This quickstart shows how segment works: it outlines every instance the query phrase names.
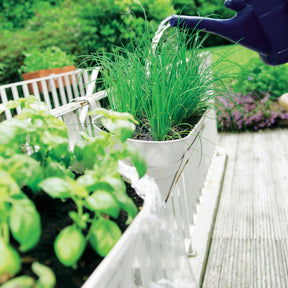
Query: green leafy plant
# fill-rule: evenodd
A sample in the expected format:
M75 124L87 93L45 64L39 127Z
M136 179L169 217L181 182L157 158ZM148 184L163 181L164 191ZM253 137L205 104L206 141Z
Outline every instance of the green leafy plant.
M55 251L60 261L67 266L73 266L81 256L88 241L97 253L103 257L107 254L117 241L122 233L118 226L111 220L106 217L107 215L113 218L117 218L121 209L125 210L128 215L127 224L130 223L137 213L137 209L131 198L126 195L126 187L118 172L118 161L129 158L138 171L139 177L141 177L145 174L146 166L143 158L139 155L138 151L125 142L133 133L135 129L134 120L131 114L125 114L115 113L100 109L98 109L94 112L103 116L102 123L110 133L102 133L101 137L91 138L83 134L83 140L76 144L74 151L77 161L83 165L86 169L84 174L75 180L71 179L63 179L59 177L52 177L44 180L40 183L40 187L53 198L59 198L64 200L70 198L74 201L77 207L77 212L71 211L69 216L75 223L61 231L55 242ZM83 231L89 227L89 230L85 238ZM88 213L84 211L85 209L93 213L93 217Z
M144 0L140 1L128 0L117 1L113 0L99 0L96 5L93 3L85 3L79 10L79 19L81 23L79 34L79 39L81 51L87 51L85 54L102 50L108 51L112 51L123 45L126 45L142 34L143 27L146 25L144 18L155 31L159 24L167 15L174 14L174 10L171 1L163 0ZM148 38L152 39L154 31L146 31L149 32Z
M137 209L133 201L126 195L126 187L118 171L118 160L129 159L136 168L140 178L145 174L146 166L144 160L137 150L129 146L125 141L132 135L135 128L134 119L131 115L109 112L102 109L95 111L103 116L102 123L111 133L103 133L101 137L91 138L84 133L83 140L75 145L74 151L70 151L67 129L65 123L51 115L47 106L32 96L20 99L0 105L0 112L8 108L14 108L20 105L22 109L21 113L13 118L0 123L0 220L0 279L9 278L17 273L22 265L18 252L10 244L10 233L20 245L20 251L27 251L33 248L38 243L41 233L40 216L33 203L23 191L23 187L28 187L35 193L43 189L50 197L65 200L72 199L75 203L78 211L71 211L69 215L74 224L63 229L56 238L54 248L59 261L64 265L75 267L79 259L82 255L89 242L96 252L104 257L118 240L121 235L120 227L108 217L116 218L122 208L128 215L127 224L131 222L137 213ZM83 174L76 179L71 167L75 161L84 166Z
M0 105L0 113L6 108L14 108L19 105L22 106L22 113L18 116L12 119L0 123L0 156L0 175L1 179L0 200L0 248L2 256L0 262L0 277L9 278L18 272L21 266L20 256L16 250L10 245L10 234L20 245L19 249L22 253L35 247L40 239L41 231L41 223L40 216L36 209L34 204L25 194L22 190L22 187L28 187L36 193L39 189L38 185L46 175L47 170L51 174L66 170L61 165L68 166L71 160L69 152L67 151L68 139L68 135L63 122L50 115L47 107L42 103L38 102L35 97L29 97L25 99L20 99L15 101ZM64 149L67 156L63 157ZM51 167L55 167L54 171Z
M39 241L41 233L41 225L40 217L33 202L21 191L21 186L26 185L34 188L34 184L32 179L29 179L30 173L34 172L42 178L42 175L37 172L42 170L38 162L24 155L19 155L15 154L15 156L4 160L1 156L0 161L0 176L1 180L0 189L0 251L1 255L0 264L0 278L9 278L19 272L21 265L21 261L18 253L10 244L10 232L13 237L20 245L20 251L24 252L33 248ZM25 169L31 169L29 172L29 170L25 172ZM6 165L12 165L10 167Z
M252 58L247 64L242 67L244 71L241 77L238 78L233 86L235 91L244 94L248 94L252 92L259 97L266 93L270 94L271 99L277 99L287 91L287 85L288 69L287 65L273 66L269 66L265 64L258 58Z
M54 46L45 48L44 50L36 47L33 48L25 54L25 58L24 59L23 64L20 68L22 73L32 72L44 69L57 68L61 67L74 65L74 58L70 55L68 55L59 48Z
M208 107L212 107L210 100L214 99L222 83L222 79L229 76L217 72L217 65L222 62L222 57L209 66L209 55L202 52L197 32L187 43L186 33L175 31L159 43L155 52L150 39L144 35L139 41L137 46L124 48L118 53L112 53L96 54L92 56L97 65L102 68L102 74L104 85L108 95L110 108L115 111L131 113L144 128L151 133L153 140L167 140L178 135L182 129L178 126L186 123L190 130L198 121Z

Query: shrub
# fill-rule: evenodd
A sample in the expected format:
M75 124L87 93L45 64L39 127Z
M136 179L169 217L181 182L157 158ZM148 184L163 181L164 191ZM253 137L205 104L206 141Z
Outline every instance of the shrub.
M3 29L8 29L23 28L26 24L28 19L31 19L35 14L38 9L36 8L43 4L47 4L50 6L57 5L61 5L62 0L51 0L45 1L29 0L1 0L0 5L0 26Z
M131 0L120 1L110 0L94 0L89 2L81 0L33 1L31 0L29 5L33 6L33 11L27 17L23 14L25 21L15 29L16 26L4 14L0 14L0 20L2 20L2 28L0 40L0 60L1 64L0 83L2 84L15 82L21 80L18 70L22 64L26 53L30 51L32 47L36 46L40 49L44 49L55 45L68 54L76 56L75 62L76 66L82 62L82 55L86 55L103 49L110 51L115 47L124 45L142 33L146 16L152 28L149 36L151 39L161 20L169 15L175 13L171 1L159 0L156 1L146 0L141 1L143 7ZM7 1L2 2L8 7Z
M151 39L161 20L174 13L174 10L170 1L159 0L155 1L147 0L143 0L140 5L131 0L120 1L110 0L100 0L96 1L91 1L88 3L80 10L79 17L81 24L79 38L80 50L87 55L87 54L101 50L111 51L116 47L125 46L143 33L143 29L146 17L153 29L151 29L152 34L149 35Z
M276 99L280 97L283 93L287 92L288 65L273 66L269 66L265 64L258 58L254 58L249 60L247 64L243 66L244 76L235 81L234 90L243 94L246 94L252 92L259 97L263 96L263 92L270 94L271 99Z
M288 112L284 112L284 111L280 106L277 101L272 101L269 93L263 94L260 98L251 92L250 94L242 95L241 94L232 96L229 100L225 97L221 97L217 100L223 105L218 105L222 108L217 111L218 123L217 121L218 130L223 131L232 131L257 130L265 128L273 127L277 127L279 121L288 119Z
M24 34L17 34L13 35L13 33L9 31L2 31L0 39L0 61L1 65L0 74L0 84L11 83L16 82L21 80L18 70L25 56L22 54L23 46L27 45L27 42L24 42Z
M77 15L79 8L77 5L71 5L70 1L66 1L60 6L52 6L48 3L38 2L36 15L26 22L26 28L10 31L8 29L1 31L0 44L0 61L2 65L2 71L0 71L0 85L20 81L21 77L19 73L20 68L27 53L36 47L41 50L45 50L47 47L56 46L69 55L79 55L81 52L77 49L78 45L76 37L79 33ZM76 64L82 61L77 58L75 60Z
M1 22L0 27L2 27L6 29L21 28L25 25L26 21L34 15L33 7L35 0L27 0L29 1L21 0L2 0L0 3L0 24Z
M25 58L23 64L20 69L21 69L21 72L32 72L44 69L56 68L61 67L74 65L74 61L72 56L68 55L60 49L58 47L52 46L53 47L48 47L44 50L39 50L41 49L34 47L36 48L31 49L26 55L25 53Z

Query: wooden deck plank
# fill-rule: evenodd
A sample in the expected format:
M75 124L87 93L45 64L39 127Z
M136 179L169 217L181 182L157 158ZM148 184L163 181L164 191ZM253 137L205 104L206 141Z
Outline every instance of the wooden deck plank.
M201 288L212 288L239 287L247 288L288 287L288 173L288 130L277 130L253 133L225 134L220 136L220 146L225 150L228 156L228 161L222 191L203 282Z

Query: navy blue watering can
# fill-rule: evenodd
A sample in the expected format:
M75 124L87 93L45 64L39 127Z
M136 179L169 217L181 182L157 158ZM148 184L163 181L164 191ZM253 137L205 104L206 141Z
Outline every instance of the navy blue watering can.
M269 65L279 65L288 62L288 0L226 0L224 4L228 8L238 12L235 16L229 19L223 20L190 16L184 16L172 15L170 22L170 26L177 26L194 29L201 30L222 36L247 48L258 52L263 62Z

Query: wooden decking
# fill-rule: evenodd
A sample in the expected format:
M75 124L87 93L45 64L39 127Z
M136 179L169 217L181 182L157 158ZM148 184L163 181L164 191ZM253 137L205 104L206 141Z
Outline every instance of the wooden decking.
M221 134L219 144L228 154L228 159L219 206L216 218L207 264L202 283L202 288L230 288L243 287L247 288L288 287L288 130L275 130L265 132L234 134Z

